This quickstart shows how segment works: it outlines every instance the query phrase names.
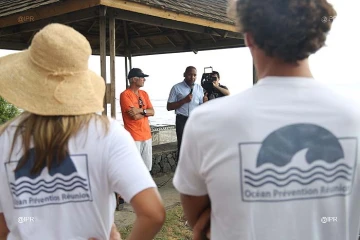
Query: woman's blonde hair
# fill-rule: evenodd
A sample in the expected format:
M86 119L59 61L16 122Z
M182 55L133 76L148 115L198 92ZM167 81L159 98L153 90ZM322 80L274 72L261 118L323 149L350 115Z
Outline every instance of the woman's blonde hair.
M68 150L68 143L70 138L84 128L87 129L92 119L101 121L102 124L105 130L105 134L107 134L109 127L109 119L105 116L98 115L93 113L84 115L74 116L42 116L24 112L18 117L0 127L0 137L8 127L17 119L19 119L19 124L17 124L10 153L10 156L13 151L17 137L21 137L24 152L23 156L15 170L16 171L26 164L29 157L31 140L33 142L35 151L35 163L31 170L31 174L39 174L46 165L50 171L54 158L59 165L69 153Z

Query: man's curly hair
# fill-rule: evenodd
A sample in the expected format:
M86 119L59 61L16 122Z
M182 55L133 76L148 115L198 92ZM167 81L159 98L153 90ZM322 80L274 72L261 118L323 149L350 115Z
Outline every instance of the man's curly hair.
M239 27L241 32L252 34L256 45L265 52L267 56L279 58L286 62L293 63L307 58L324 46L327 34L331 30L332 21L336 16L336 12L332 6L325 0L233 0L229 7L229 14L236 18L236 22Z

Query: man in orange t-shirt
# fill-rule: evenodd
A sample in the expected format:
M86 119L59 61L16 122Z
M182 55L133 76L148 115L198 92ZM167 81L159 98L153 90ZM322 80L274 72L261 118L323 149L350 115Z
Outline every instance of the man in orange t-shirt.
M120 102L121 110L125 128L132 136L149 171L151 171L152 167L152 140L151 131L148 118L150 116L154 116L154 110L148 95L145 91L139 89L144 86L145 78L149 76L149 75L144 74L142 70L138 68L134 68L129 71L128 77L130 84L129 88L122 92L120 96Z

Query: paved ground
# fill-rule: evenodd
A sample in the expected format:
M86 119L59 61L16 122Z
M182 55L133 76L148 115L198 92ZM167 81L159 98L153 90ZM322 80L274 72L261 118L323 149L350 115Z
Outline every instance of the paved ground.
M155 177L154 179L159 189L159 191L163 199L166 209L170 209L175 206L177 206L180 202L179 194L178 193L175 189L172 183L173 175L173 173L169 174L167 174L160 177ZM115 214L115 224L116 224L118 228L120 228L133 224L133 223L135 219L135 214L130 204L125 204L124 209L120 211L116 211Z

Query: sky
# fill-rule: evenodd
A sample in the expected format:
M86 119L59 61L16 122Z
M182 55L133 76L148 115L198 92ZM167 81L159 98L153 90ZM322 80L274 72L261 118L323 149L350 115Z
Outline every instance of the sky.
M205 67L211 67L220 73L221 78L220 82L229 88L231 95L239 93L251 87L252 85L252 58L248 48L232 48L234 49L203 51L199 51L196 55L192 52L186 53L169 54L135 57L132 58L132 67L137 67L142 69L146 74L150 75L146 80L143 90L147 91L152 101L167 100L171 87L175 84L183 80L183 73L186 67L191 65L196 67L198 76L196 82L200 84L201 76ZM358 103L360 103L360 81L358 72L359 64L358 56L360 53L360 34L357 29L360 19L357 12L360 7L360 0L330 0L329 2L334 6L338 14L332 26L332 29L327 38L326 46L313 55L309 58L311 70L316 79L327 84L346 96L351 98ZM116 67L116 99L117 107L119 110L119 103L118 99L121 92L125 90L125 79L124 58L118 56L115 61ZM91 56L89 63L90 70L91 69L100 75L100 58L97 56ZM109 61L108 57L107 68L107 81L110 82ZM0 50L0 56L9 54L11 51ZM162 105L162 109L155 109L155 111L160 110L162 115L166 114L166 110ZM167 113L168 118L172 119L175 113ZM117 118L121 115L118 109ZM332 16L325 16L331 19Z

